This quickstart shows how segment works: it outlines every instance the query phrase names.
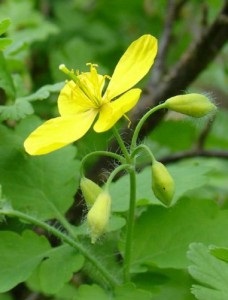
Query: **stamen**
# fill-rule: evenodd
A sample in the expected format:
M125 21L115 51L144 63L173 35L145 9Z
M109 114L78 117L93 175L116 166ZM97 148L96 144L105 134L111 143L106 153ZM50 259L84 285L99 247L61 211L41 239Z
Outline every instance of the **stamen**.
M132 122L131 121L127 116L126 114L122 115L124 116L124 118L128 120L128 126L126 127L130 128Z
M74 70L70 70L63 64L59 65L59 69L73 80L89 100L94 103L94 105L98 108L105 103L109 101L107 97L103 98L102 95L102 90L105 84L105 80L107 77L110 81L111 77L107 75L98 75L97 70L98 64L88 63L85 65L90 66L90 72L80 73L77 69L74 73Z
M93 67L96 68L98 67L98 64L90 63L86 63L86 66L90 66L91 69Z
M78 83L78 79L77 75L75 75L73 70L70 71L64 64L60 64L62 65L59 65L59 70L60 70L67 75L74 81L77 83Z

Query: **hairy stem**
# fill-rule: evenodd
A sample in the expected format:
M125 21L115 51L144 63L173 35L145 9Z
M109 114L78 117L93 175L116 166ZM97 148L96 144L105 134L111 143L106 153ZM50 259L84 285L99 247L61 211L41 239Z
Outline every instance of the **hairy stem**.
M130 279L130 270L132 254L133 233L134 227L135 208L136 198L136 176L135 171L136 170L132 169L129 171L130 179L130 203L129 207L127 223L126 238L125 244L124 263L124 281L129 283Z
M155 112L160 109L164 108L165 106L165 104L163 103L161 104L156 106L151 109L142 117L137 125L133 134L131 145L131 151L132 151L136 148L138 136L141 129L148 118Z

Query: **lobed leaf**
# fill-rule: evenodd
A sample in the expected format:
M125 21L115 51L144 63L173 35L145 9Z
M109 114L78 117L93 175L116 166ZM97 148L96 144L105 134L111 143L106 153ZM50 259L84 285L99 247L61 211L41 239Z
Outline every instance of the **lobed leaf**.
M37 235L31 231L25 231L21 236L13 232L2 231L0 234L0 291L1 293L5 292L9 290L18 284L24 281L31 275L33 271L38 265L45 256L49 250L50 246L46 238Z
M15 132L0 125L0 154L1 158L0 163L0 182L2 186L4 194L11 202L13 207L18 210L28 213L45 220L52 218L58 218L59 214L64 214L72 204L74 199L74 195L77 188L79 177L79 163L75 158L75 149L72 145L48 155L35 157L28 156L23 149L23 142L27 133L40 123L35 117L23 120L20 124Z
M0 118L2 121L7 120L14 120L16 121L21 119L28 115L32 114L34 111L32 106L29 102L25 101L19 101L21 102L16 101L13 105L10 105L0 106Z
M228 263L228 248L222 248L213 246L211 247L210 248L210 253L215 256L215 257Z
M189 272L193 278L201 284L194 284L192 287L192 293L200 300L226 300L228 293L228 284L227 286L228 278L228 264L216 258L210 254L208 247L200 243L194 243L190 245L188 253L188 257L193 264L189 266Z
M46 237L39 236L32 231L26 230L20 235L16 233L7 231L1 231L0 234L0 293L5 292L11 289L19 283L25 281L29 278L28 283L33 289L41 291L48 294L57 293L72 277L73 273L81 269L83 265L84 261L83 257L76 252L73 248L67 245L63 245L52 249Z
M65 283L69 281L72 277L73 273L78 271L82 268L84 261L84 257L74 251L76 250L67 245L62 245L49 251L48 257L39 265L28 280L27 284L34 290L42 292L45 294L55 294L62 289Z
M18 98L17 100L18 102L25 101L31 101L42 100L47 99L50 95L52 93L56 93L60 91L63 87L64 86L64 82L60 82L55 84L50 85L46 85L37 90L36 92L30 95Z
M50 95L51 93L55 93L60 91L63 86L64 83L61 82L56 84L43 86L43 87L38 90L34 93L30 95L18 98L17 98L15 102L11 105L0 106L0 119L3 120L19 120L24 118L28 115L32 115L34 111L32 106L30 102L38 100L42 100L47 99Z
M133 264L134 268L139 265L145 267L155 265L161 268L172 268L179 269L188 267L188 261L186 257L186 253L189 245L194 242L201 242L208 245L213 244L224 247L228 246L228 232L223 229L228 227L228 211L224 210L220 211L218 206L214 202L207 200L199 200L186 198L182 198L175 206L167 209L160 206L152 206L144 213L139 217L135 225L133 253Z

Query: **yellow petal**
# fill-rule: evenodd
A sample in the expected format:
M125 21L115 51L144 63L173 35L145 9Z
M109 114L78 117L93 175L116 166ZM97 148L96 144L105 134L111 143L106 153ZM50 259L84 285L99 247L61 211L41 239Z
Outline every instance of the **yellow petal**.
M79 112L83 112L94 107L93 103L91 101L83 92L77 84L73 81L68 81L61 91L58 100L58 106L59 112L61 116L67 116L79 113Z
M24 143L25 150L31 155L39 155L49 153L60 148L65 146L77 140L83 136L89 129L93 122L98 112L94 110L90 110L90 111L72 116L68 117L60 117L54 118L49 120L43 124L30 134Z
M110 100L126 91L132 87L145 76L151 67L154 61L157 51L157 39L150 35L143 35L138 39L131 44L123 55L120 59L115 69L108 86L106 91L106 95Z
M114 101L106 104L101 107L99 117L95 124L93 128L97 132L103 132L109 130L123 115L134 107L137 103L139 99L141 93L141 89L131 89L131 90L127 92Z

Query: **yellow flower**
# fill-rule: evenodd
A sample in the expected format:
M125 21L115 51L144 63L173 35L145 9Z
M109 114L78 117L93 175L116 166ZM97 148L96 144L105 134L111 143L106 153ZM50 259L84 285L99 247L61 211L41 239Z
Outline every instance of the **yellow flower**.
M95 64L90 64L90 72L80 73L82 74L70 72L63 64L59 67L73 79L68 81L61 91L58 100L58 107L60 116L47 121L30 134L25 141L24 145L27 152L32 155L39 155L49 153L73 142L81 138L89 129L95 121L93 128L96 132L103 132L108 130L123 116L136 105L140 97L141 90L137 88L130 89L144 77L152 65L157 52L157 39L150 35L143 35L131 44L121 58L116 66L105 91L103 91L105 84L105 80L109 77L98 74ZM97 121L94 120L98 116Z

